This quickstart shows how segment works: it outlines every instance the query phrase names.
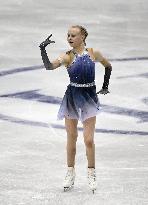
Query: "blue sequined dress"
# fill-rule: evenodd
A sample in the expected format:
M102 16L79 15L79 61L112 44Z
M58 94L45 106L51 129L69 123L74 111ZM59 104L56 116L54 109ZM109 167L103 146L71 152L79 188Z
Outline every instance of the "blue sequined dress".
M74 53L75 57L72 63L67 69L71 83L68 86L59 109L57 117L58 120L62 120L65 117L70 119L74 119L81 120L81 123L82 122L91 117L96 116L99 110L99 105L100 105L98 97L96 93L96 86L94 82L95 80L95 63L90 57L87 51L88 50L85 50L82 55L79 55ZM84 86L87 84L92 83L93 81L94 85L89 87L80 87L78 86L84 84ZM73 85L78 85L77 87Z

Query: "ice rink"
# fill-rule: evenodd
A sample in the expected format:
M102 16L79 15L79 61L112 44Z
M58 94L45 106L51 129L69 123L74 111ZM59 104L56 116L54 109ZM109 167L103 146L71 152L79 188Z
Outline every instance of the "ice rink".
M40 0L0 0L0 205L117 205L148 205L148 199L148 0L132 0L128 1L120 0L77 0L73 1L67 0L62 1ZM78 123L79 135L77 143L76 167L76 179L74 188L68 192L64 192L62 186L66 171L66 132L64 126L64 121L57 121L57 112L69 81L66 69L62 67L52 71L46 71L43 66L38 45L51 33L56 43L47 49L51 60L68 50L69 46L66 40L68 27L79 24L87 28L89 35L87 39L87 47L92 47L100 50L102 54L110 60L113 68L109 88L111 93L105 96L99 95L101 106L100 112L97 118L95 137L96 151L96 167L98 188L93 196L87 184L87 164L83 139L83 131L81 122ZM102 86L104 73L104 67L96 62L96 83L98 92Z

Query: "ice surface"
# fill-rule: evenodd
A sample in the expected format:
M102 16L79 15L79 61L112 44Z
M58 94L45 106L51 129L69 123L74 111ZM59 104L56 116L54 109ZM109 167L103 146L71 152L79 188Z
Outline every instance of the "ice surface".
M77 0L73 1L29 0L10 0L4 1L0 0L0 125L0 205L72 205L79 204L89 205L93 204L110 205L148 205L148 199L147 189L148 179L148 68L147 64L148 54L148 5L147 0L132 0L128 1L118 0ZM64 127L64 121L57 121L56 118L60 103L69 80L66 70L62 67L54 71L47 71L43 68L38 45L48 34L53 33L53 38L57 43L47 48L51 59L58 57L60 53L64 52L69 48L66 41L67 29L74 24L80 24L86 27L89 33L87 40L87 46L99 49L107 58L111 59L113 70L109 86L111 93L105 96L99 96L101 104L101 110L97 118L95 138L96 150L96 166L98 181L98 189L94 196L89 190L86 176L87 164L83 139L82 125L79 121L79 136L77 144L76 167L76 180L74 189L67 193L63 192L62 184L66 171L66 133ZM96 63L96 83L98 91L102 85L104 70L101 64Z

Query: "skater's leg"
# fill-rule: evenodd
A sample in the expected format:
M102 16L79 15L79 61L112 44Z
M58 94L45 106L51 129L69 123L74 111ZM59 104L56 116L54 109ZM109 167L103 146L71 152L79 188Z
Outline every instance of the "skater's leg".
M76 144L78 133L77 128L78 120L74 119L69 119L65 118L65 124L67 135L67 166L69 167L73 167L75 166L75 162L76 148Z
M96 117L92 117L88 119L83 122L83 126L84 130L83 134L84 136L84 140L86 147L86 154L88 162L88 181L90 189L94 192L97 188L96 176L95 169L95 150L94 137L95 125L96 121Z
M95 151L94 136L95 127L96 121L96 117L92 117L88 119L83 122L83 132L84 140L86 148L86 154L88 162L88 167L91 168L95 168Z

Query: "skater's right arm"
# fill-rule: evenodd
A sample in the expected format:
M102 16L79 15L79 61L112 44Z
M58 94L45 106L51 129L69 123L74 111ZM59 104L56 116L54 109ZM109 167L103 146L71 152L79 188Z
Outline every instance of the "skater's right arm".
M69 65L70 59L69 55L65 54L67 53L62 53L64 54L61 54L58 58L53 61L52 60L53 69L55 69L63 65L66 67L67 67L68 63Z
M66 66L69 62L69 56L67 54L63 54L61 55L55 60L51 62L50 61L47 54L46 49L45 49L48 44L55 43L55 41L51 41L50 38L53 35L51 34L48 38L39 45L41 51L41 55L44 65L47 71L48 70L52 70L57 68L64 64Z

